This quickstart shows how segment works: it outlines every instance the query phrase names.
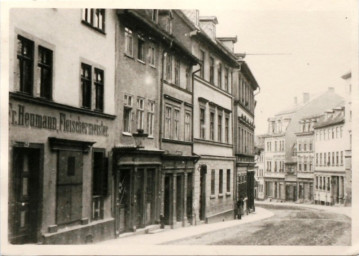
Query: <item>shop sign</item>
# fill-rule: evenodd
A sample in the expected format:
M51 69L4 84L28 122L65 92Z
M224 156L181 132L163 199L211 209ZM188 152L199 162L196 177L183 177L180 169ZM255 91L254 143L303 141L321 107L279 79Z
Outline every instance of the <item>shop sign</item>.
M17 126L30 127L57 131L71 133L100 136L108 136L108 126L105 126L102 121L98 124L96 123L86 122L82 122L79 115L77 120L69 119L65 113L59 112L59 116L47 115L43 114L40 112L35 113L26 111L26 109L24 105L19 104L17 108L13 108L12 102L10 103L9 110L9 119L10 125Z

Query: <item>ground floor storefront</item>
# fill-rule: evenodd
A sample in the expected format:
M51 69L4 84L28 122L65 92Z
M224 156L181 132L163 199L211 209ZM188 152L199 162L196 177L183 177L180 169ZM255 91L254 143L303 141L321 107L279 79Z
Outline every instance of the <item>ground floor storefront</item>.
M338 174L329 173L315 172L315 182L314 201L316 204L327 205L332 205L339 204L343 205L345 201L345 174L340 175Z
M195 164L194 187L193 211L194 217L194 224L198 223L202 221L208 223L226 220L234 218L235 190L236 175L234 169L235 159L231 157L200 156L200 160Z
M55 244L63 244L70 243L74 244L95 242L114 237L114 220L111 214L111 193L109 165L111 158L111 144L112 138L109 132L111 128L114 116L70 107L14 93L10 95L9 118L9 225L8 239L10 243L17 244L32 243Z

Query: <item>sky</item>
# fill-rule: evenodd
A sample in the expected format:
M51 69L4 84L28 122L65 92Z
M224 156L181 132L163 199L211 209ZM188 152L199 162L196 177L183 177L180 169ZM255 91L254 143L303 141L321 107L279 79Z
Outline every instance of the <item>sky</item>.
M245 59L249 65L260 87L260 93L256 96L257 104L255 113L256 135L266 133L267 129L267 118L273 116L281 110L291 106L294 102L294 97L298 97L298 102L302 101L303 93L308 92L312 96L325 92L330 87L334 87L337 93L344 96L344 80L340 77L351 70L352 54L352 10L350 1L343 0L339 1L325 0L308 1L276 0L261 1L257 0L237 0L234 5L224 4L219 9L207 8L199 8L200 16L214 15L218 20L217 28L217 36L237 36L238 40L235 46L235 51L247 53Z

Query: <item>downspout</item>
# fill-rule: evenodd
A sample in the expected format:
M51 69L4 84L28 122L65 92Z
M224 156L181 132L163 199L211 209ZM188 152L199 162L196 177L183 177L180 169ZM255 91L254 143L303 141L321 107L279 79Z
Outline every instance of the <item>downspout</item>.
M162 140L163 130L162 126L163 112L163 90L164 84L163 85L164 74L164 60L167 54L168 53L164 50L163 50L161 58L161 68L160 87L160 99L159 120L159 148L161 151L162 147Z
M194 96L194 77L197 72L201 71L201 68L199 68L199 69L193 72L192 73L192 105L193 109L192 114L192 141L193 143L194 134L194 101L195 103ZM192 145L192 156L194 153L193 144Z

